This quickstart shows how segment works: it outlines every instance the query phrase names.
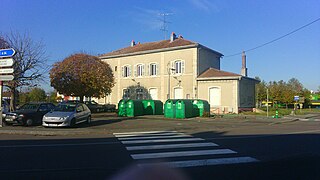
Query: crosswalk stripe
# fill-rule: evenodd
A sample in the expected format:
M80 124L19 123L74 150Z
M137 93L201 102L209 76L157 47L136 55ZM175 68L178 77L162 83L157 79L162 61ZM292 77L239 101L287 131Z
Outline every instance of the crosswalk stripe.
M177 142L194 141L202 141L205 139L199 138L179 138L177 139L164 139L148 140L137 140L125 141L121 141L121 143L126 144L133 144L146 143L150 143L167 142Z
M229 149L217 149L215 150L206 150L188 151L181 151L169 152L155 153L137 154L133 154L130 156L134 159L145 159L160 158L177 157L190 156L209 155L225 154L229 154L238 153Z
M134 137L122 138L118 138L120 141L125 140L132 140L147 139L158 139L173 138L187 137L191 137L191 135L181 134L182 135L178 135L162 136L156 136L140 137Z
M145 134L160 133L173 132L177 132L175 131L147 131L143 132L132 132L118 133L112 133L115 135L122 135L137 134Z
M202 166L215 165L230 164L247 163L256 162L260 162L257 159L249 157L234 157L230 158L224 158L206 159L197 160L179 161L166 162L158 163L150 163L138 164L138 166L143 166L141 167L148 166L160 166L158 165L166 166L174 168L189 167Z
M164 149L182 148L197 147L211 147L218 146L217 144L213 143L190 143L186 144L172 144L160 145L156 145L138 146L130 146L125 148L129 151L134 150L147 150Z
M131 134L117 135L113 135L118 138L131 137L138 137L153 136L159 136L174 135L180 135L184 133L170 132L166 132L168 133L160 133L144 134L145 133L137 134Z

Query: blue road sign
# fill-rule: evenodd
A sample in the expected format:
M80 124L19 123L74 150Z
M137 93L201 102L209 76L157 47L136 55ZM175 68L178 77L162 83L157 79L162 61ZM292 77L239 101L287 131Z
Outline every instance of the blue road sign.
M294 101L298 101L300 99L299 96L294 96Z
M12 48L8 48L10 49L0 49L0 57L11 57L15 54L15 50Z

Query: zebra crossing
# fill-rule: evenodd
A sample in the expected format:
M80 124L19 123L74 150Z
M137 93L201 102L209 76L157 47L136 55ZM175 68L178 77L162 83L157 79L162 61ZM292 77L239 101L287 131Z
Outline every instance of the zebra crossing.
M246 163L257 162L260 160L246 156L239 156L237 152L230 149L222 148L216 143L206 141L205 139L193 137L192 135L189 135L175 131L147 131L143 132L136 132L116 133L112 133L125 147L129 151L130 155L136 162L140 166L145 166L162 165L177 168L201 166Z

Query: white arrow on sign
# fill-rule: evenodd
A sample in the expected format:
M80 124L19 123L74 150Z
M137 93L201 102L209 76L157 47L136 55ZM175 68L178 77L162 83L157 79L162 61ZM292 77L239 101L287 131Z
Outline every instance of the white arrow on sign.
M13 65L13 59L11 58L7 58L5 59L0 59L0 67L9 67Z
M1 75L0 77L0 81L10 81L14 79L14 76L12 75Z
M0 74L10 74L14 72L14 69L12 68L7 68L5 69L0 69Z

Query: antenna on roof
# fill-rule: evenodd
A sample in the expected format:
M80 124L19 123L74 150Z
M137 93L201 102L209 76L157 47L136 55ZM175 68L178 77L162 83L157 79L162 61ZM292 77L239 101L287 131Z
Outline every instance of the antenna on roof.
M163 30L164 36L165 41L167 39L168 25L168 24L172 22L170 22L166 20L166 17L173 14L174 13L159 13L160 16L164 16L163 17L160 21L162 22L162 25L160 29L162 32Z

